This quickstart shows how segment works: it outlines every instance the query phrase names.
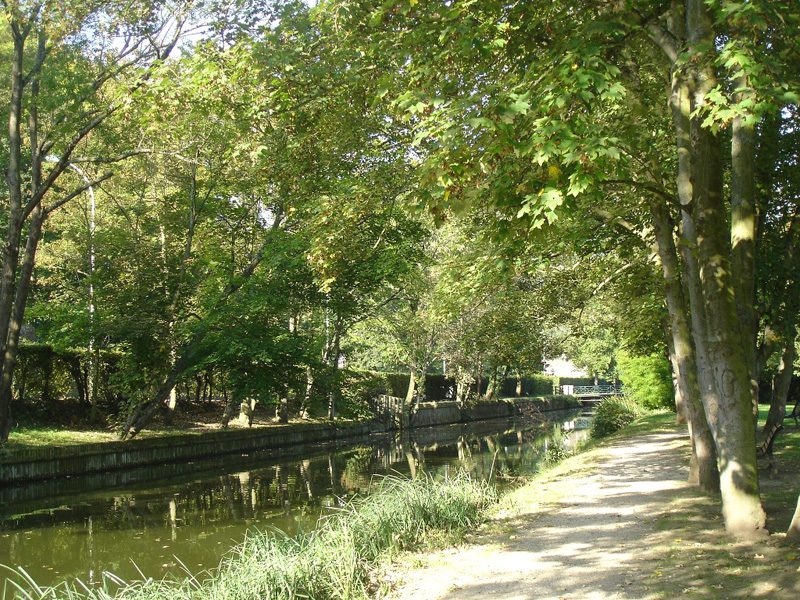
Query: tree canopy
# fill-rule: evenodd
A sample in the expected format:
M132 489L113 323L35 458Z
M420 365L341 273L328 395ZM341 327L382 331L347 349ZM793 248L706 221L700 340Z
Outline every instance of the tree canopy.
M227 424L232 410L252 411L258 402L276 406L280 416L362 414L374 397L355 407L346 383L351 369L407 372L406 403L419 402L426 375L452 376L459 403L498 394L503 380L540 371L543 359L565 355L596 377L658 377L658 405L672 391L678 418L688 422L693 446L692 479L707 491L720 491L727 529L746 538L763 532L754 423L761 381L791 381L796 353L800 254L798 228L798 103L800 99L800 12L792 2L715 0L594 2L391 0L325 0L316 4L292 0L157 0L77 2L4 1L0 53L8 70L2 116L9 126L0 147L4 241L0 281L0 443L29 406L23 382L26 339L77 354L72 369L76 393L94 421L118 426L123 437L133 437L158 414L190 401L189 385L216 386ZM787 386L774 385L770 429L785 409Z

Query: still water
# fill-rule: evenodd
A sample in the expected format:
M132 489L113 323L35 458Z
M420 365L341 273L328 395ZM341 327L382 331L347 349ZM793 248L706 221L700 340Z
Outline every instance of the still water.
M90 585L99 583L105 570L126 579L195 573L215 568L226 551L243 540L249 529L278 529L291 534L313 528L321 513L335 509L355 494L366 494L377 477L392 474L416 476L422 473L440 476L463 469L480 478L494 477L503 486L519 475L534 472L554 445L573 447L584 434L583 423L574 413L554 413L546 420L507 421L501 420L419 429L404 437L378 436L365 439L356 446L344 449L312 448L305 457L277 462L266 453L229 456L183 466L151 467L137 480L122 483L106 474L108 487L92 492L75 491L90 482L73 481L69 492L53 489L50 496L36 498L36 486L2 490L0 512L0 564L24 568L40 586L77 578ZM7 575L0 572L0 599Z

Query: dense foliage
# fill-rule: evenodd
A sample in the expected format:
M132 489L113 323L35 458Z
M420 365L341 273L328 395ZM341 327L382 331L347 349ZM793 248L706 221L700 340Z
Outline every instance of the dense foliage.
M662 354L655 353L644 356L634 356L626 352L622 351L616 354L620 379L624 386L625 391L637 404L647 409L674 408L674 393L672 381L672 374L668 359Z
M3 252L0 267L0 442L5 442L39 390L25 374L50 368L20 347L33 340L64 356L53 376L76 383L65 396L92 420L131 438L161 414L192 413L204 397L224 424L238 411L248 423L259 404L277 407L276 417L366 415L378 383L350 369L408 372L407 404L423 398L426 377L437 372L454 380L453 398L462 403L506 393L505 380L525 381L546 359L566 354L596 378L626 377L643 406L665 406L671 378L678 417L690 423L696 480L708 491L721 491L727 528L746 536L764 529L751 417L758 383L775 363L770 428L781 415L794 366L800 287L798 8L792 2L714 0L594 2L367 0L250 0L18 1L4 2L0 52L7 70L0 113L9 126L0 146ZM662 361L631 357L668 356L670 378Z

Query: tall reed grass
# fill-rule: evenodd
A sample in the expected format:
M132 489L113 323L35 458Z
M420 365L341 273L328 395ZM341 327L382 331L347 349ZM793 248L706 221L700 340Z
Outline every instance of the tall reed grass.
M366 597L370 572L380 558L392 552L417 546L431 532L461 533L474 528L497 499L494 489L486 483L472 480L464 475L444 480L386 478L379 482L375 493L351 502L344 508L324 518L315 530L305 535L290 537L277 531L254 533L226 557L215 572L202 578L189 575L181 580L146 580L126 584L108 573L101 589L90 589L79 582L46 589L40 588L24 571L18 570L19 588L5 594L4 599L17 598L28 600L231 600L353 599Z

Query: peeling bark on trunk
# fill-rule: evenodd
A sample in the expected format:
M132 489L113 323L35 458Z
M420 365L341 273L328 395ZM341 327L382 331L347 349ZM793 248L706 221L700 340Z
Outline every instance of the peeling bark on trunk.
M252 427L254 417L254 413L257 401L256 399L251 397L246 399L240 403L240 409L239 418L240 424L248 427Z
M288 423L289 419L288 401L288 397L284 394L279 400L278 406L276 408L276 417L279 423Z
M691 145L691 164L693 213L697 231L696 245L705 320L706 347L715 389L703 394L705 412L715 441L719 468L724 520L728 531L740 537L754 537L765 533L765 514L760 500L756 454L756 441L752 418L753 402L750 372L737 318L735 292L730 259L731 248L722 192L722 171L719 140L711 131L701 126L699 117L690 120ZM700 52L713 47L712 19L703 0L687 0L687 33L690 52ZM692 113L705 106L705 95L717 85L713 66L691 66L688 75Z

